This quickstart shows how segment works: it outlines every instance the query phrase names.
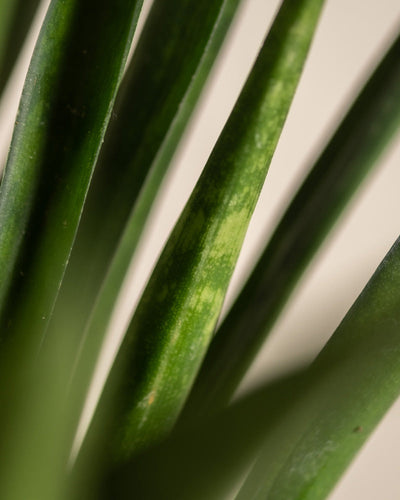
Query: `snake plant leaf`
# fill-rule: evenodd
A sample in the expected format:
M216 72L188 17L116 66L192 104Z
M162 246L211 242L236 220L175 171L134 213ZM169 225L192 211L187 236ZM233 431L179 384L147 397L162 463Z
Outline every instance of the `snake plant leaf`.
M63 323L79 334L80 348L70 386L70 404L80 408L87 391L98 355L103 342L117 297L153 200L169 163L212 67L239 4L239 0L215 0L204 2L193 0L155 0L134 53L115 108L115 117L108 132L89 192L83 215L49 333L57 338ZM134 205L130 221L129 237L119 249L97 301L94 300L129 215ZM72 306L75 314L66 319L63 310ZM81 285L78 301L76 297L77 282ZM85 328L87 322L83 342L81 333Z
M17 333L25 334L38 344L49 319L70 252L91 174L97 158L130 47L142 2L138 0L94 1L75 1L53 0L50 5L30 64L20 105L10 151L0 192L0 329L2 342Z
M324 499L379 421L400 394L400 337L399 333L400 273L400 239L398 239L380 265L325 347L309 369L304 386L273 434L265 438L264 450L244 485L238 499L264 499L319 500Z
M284 2L262 47L247 81L198 182L167 243L145 290L125 337L109 378L108 387L113 387L117 376L123 371L123 380L116 398L117 427L114 448L115 454L126 456L148 446L169 431L174 424L190 388L215 326L249 221L263 183L301 73L323 2L318 0L298 0ZM110 390L107 386L97 411L100 415Z
M33 17L39 4L39 0L0 0L0 95L2 92L7 82L15 62L20 52L23 43L25 39Z
M58 330L61 323L66 321L62 309L74 307L74 313L69 315L70 328L80 333L85 325L126 223L133 209L131 238L128 259L132 256L149 213L152 203L212 67L239 4L240 0L210 0L206 2L191 0L156 0L152 6L126 74L123 80L111 121L88 194L82 218L58 302L54 330ZM81 290L78 301L75 290L78 282Z
M210 346L188 402L185 413L197 413L214 411L228 402L279 314L291 292L326 235L361 182L374 165L400 125L400 37L398 37L357 98L289 206L246 284L218 330Z

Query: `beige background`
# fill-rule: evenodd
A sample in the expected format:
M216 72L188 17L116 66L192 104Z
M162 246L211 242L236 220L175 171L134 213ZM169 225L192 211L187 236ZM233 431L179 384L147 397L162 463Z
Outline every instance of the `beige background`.
M227 302L233 297L240 280L245 276L249 261L264 242L275 221L313 157L339 117L381 48L387 45L400 25L400 2L396 0L327 0L306 68L245 243ZM307 274L303 284L296 292L243 386L251 386L261 379L271 378L312 358L319 350L332 332L400 231L400 139L386 154L379 168L363 187ZM136 285L127 284L128 296L121 303L115 324L117 329L123 325L161 247L199 174L231 108L278 4L278 0L243 0L243 6L184 143L177 156L166 186L157 203L158 216L154 213L146 235L146 241L132 267ZM330 500L396 500L400 498L399 464L400 460L400 401L384 420L331 495ZM10 127L7 123L15 111L21 81L31 50L28 45L18 69L0 106L1 147L3 152L7 149ZM145 0L146 9L151 4ZM35 39L35 31L30 38Z

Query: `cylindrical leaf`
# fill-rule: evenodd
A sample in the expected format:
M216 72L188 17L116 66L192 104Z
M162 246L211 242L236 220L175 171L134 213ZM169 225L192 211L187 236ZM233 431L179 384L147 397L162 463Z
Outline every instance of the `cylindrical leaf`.
M227 287L237 259L248 224L262 186L302 70L323 2L319 0L298 0L284 3L263 46L237 103L180 218L169 239L140 302L118 355L109 383L110 388L124 365L123 387L118 393L118 405L122 418L116 438L118 453L129 454L148 445L170 430L180 411L208 344L219 314Z
M26 80L0 195L0 333L2 341L18 333L25 334L38 343L50 316L68 259L91 174L99 151L128 53L142 2L138 0L94 1L52 0L35 49Z
M210 346L187 405L186 411L195 414L216 411L228 402L255 356L308 263L319 247L327 233L365 176L377 162L378 158L400 126L400 39L398 37L354 103L296 195L277 227L253 272L227 316L219 328Z
M100 287L104 279L126 223L130 217L130 240L124 260L131 260L156 194L224 39L240 0L210 0L203 2L192 0L156 0L152 6L126 74L123 80L111 121L88 194L80 225L57 305L54 330L58 329L62 322L68 321L70 329L80 333L88 319ZM117 290L126 272L127 263L123 263L117 282ZM105 329L110 313L102 305L102 320ZM81 290L78 299L75 292L77 284ZM69 310L66 319L64 308Z

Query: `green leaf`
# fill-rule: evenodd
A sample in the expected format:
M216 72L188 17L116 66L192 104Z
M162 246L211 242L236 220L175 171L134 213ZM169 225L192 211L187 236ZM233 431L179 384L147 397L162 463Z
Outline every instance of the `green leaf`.
M249 279L213 339L186 407L186 413L197 414L214 411L228 402L266 337L300 277L330 229L357 188L395 134L400 124L400 36L394 43L361 92L294 198L280 222Z
M20 52L23 43L25 39L33 17L37 9L40 0L0 0L0 94L1 94L7 82L16 60Z
M51 329L56 339L65 323L80 336L87 321L86 329L76 361L70 386L71 404L80 409L88 388L118 294L155 195L213 64L238 6L239 0L216 0L205 2L194 0L158 1L154 3L135 51L116 108L117 119L111 125L90 191L70 263L66 273L66 280ZM128 218L129 222L128 236L119 247L100 293L98 289ZM82 285L78 298L76 292L77 282ZM92 312L95 295L99 296ZM70 309L72 305L74 313L71 318ZM66 308L68 317L63 313ZM129 217L133 205L133 214Z
M399 311L400 295L400 238L389 252L330 340L310 368L304 386L280 421L279 427L267 436L263 452L246 482L238 498L243 499L267 498L271 500L319 500L325 498L361 446L400 393L400 337L399 333L400 315Z
M138 0L96 1L78 1L52 0L35 49L26 80L0 195L0 329L2 342L18 334L28 335L38 345L52 311L76 231L89 181L99 150L128 53L142 2Z
M112 387L124 367L123 380L116 405L120 414L114 446L118 454L127 455L149 445L171 429L183 404L213 332L250 218L263 183L301 73L323 2L318 0L299 0L284 3L279 12L236 105L182 214L169 239L144 293L131 323L109 379L108 387ZM109 391L106 386L105 394L100 403L100 412Z
M130 260L137 245L154 199L215 60L238 6L240 0L210 0L206 2L191 0L156 0L153 4L124 79L118 96L110 125L89 191L87 200L56 310L61 317L55 321L54 330L67 320L70 324L70 329L79 332L84 328L127 221L130 217L130 242L124 260ZM125 273L126 263L121 268L117 288ZM107 323L109 312L103 311L102 322ZM64 309L71 311L72 306L74 313L65 318ZM77 282L81 290L78 301L76 295Z

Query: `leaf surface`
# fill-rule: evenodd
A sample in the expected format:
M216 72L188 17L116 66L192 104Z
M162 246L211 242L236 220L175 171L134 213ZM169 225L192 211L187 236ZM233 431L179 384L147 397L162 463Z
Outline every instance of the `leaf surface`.
M38 345L49 320L69 256L90 179L110 115L117 88L121 78L142 2L137 0L96 1L52 0L36 46L26 79L4 177L0 191L0 333L2 341L20 334L28 336Z
M144 293L133 318L111 374L108 387L112 387L122 370L122 383L116 404L122 417L116 433L117 454L127 455L149 445L171 429L183 404L214 329L251 215L253 211L295 91L323 2L314 0L283 3L233 111L182 214L169 239ZM104 399L100 401L100 412L109 390L106 386Z
M289 206L278 225L246 284L218 330L210 346L185 411L193 414L214 411L228 402L258 351L307 265L361 182L376 163L382 153L399 128L400 122L400 38L397 38L357 98Z

